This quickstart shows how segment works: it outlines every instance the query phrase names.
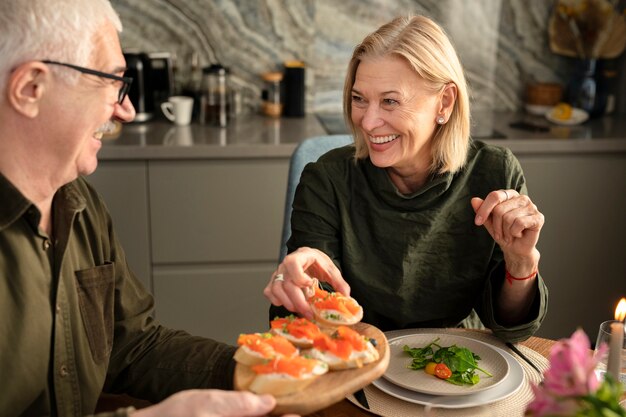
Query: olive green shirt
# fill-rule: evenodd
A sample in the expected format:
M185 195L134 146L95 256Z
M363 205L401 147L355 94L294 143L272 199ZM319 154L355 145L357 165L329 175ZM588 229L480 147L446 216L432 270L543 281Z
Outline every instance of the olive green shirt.
M122 249L114 233L110 217L100 197L82 178L60 188L53 200L53 240L39 229L40 213L4 176L0 176L0 416L79 416L93 413L101 392L121 393L156 402L182 389L202 387L232 389L234 347L164 328L152 319L153 299L129 269ZM129 410L121 410L115 415L124 415Z
M485 228L474 225L475 214L470 203L472 196L484 198L489 192L499 189L514 189L523 194L527 192L523 173L518 161L508 149L472 142L465 167L457 174L435 175L418 191L409 195L402 195L390 180L386 170L375 167L368 157L355 163L353 145L333 150L305 167L295 194L291 222L292 235L288 242L289 252L303 246L320 249L332 258L351 287L351 294L365 308L363 321L374 325L384 331L404 328L457 326L475 309L483 324L502 339L508 341L519 341L530 337L539 327L546 314L548 293L541 276L537 281L538 289L531 312L525 323L509 327L499 325L494 308L496 296L504 281L504 264L502 252Z

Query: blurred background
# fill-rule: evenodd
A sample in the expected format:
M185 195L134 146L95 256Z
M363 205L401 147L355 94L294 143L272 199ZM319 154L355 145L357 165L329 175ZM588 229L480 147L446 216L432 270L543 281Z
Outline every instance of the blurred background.
M565 56L563 48L556 54L551 47L550 19L558 15L558 6L579 25L581 35L595 37L581 41L603 43L597 33L616 28L605 16L607 4L620 15L622 9L619 2L584 0L563 0L559 3L547 0L255 0L112 0L113 5L120 14L124 25L121 41L124 49L146 52L167 52L171 54L176 90L192 89L203 67L218 63L229 69L229 85L239 91L244 110L258 108L263 87L262 72L281 70L286 60L301 60L306 66L306 112L341 112L341 92L347 64L354 47L364 36L395 16L411 13L426 14L443 26L452 39L464 66L471 87L474 110L516 111L524 107L528 87L536 83L558 83L565 89L578 74L582 57ZM615 98L608 111L626 112L619 98L625 96L624 60L619 57L599 60L597 79L610 77L610 92ZM570 40L569 26L565 23L551 32L553 38L560 33L563 42ZM624 35L620 32L617 36L622 48Z

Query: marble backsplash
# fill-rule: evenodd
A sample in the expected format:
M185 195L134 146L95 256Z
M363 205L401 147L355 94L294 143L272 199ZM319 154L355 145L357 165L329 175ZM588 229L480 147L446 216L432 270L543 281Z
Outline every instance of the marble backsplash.
M231 69L230 84L241 92L245 108L258 108L263 83L260 74L272 70L280 70L285 60L297 59L306 62L306 112L341 112L342 87L348 61L354 47L364 36L395 16L411 13L425 14L440 23L451 37L463 63L471 89L473 110L516 110L522 108L526 83L534 81L566 83L573 63L567 58L553 54L549 49L547 27L553 2L548 0L255 0L111 0L125 25L121 40L124 50L136 49L147 52L168 51L176 58L176 83L180 88L188 81L192 54L197 52L202 66L218 62Z

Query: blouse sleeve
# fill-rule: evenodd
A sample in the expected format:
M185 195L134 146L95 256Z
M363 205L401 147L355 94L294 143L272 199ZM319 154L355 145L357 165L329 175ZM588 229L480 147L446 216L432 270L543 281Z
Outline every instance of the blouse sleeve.
M303 246L315 248L324 252L339 266L340 252L340 221L338 211L337 192L322 164L318 163L310 163L303 170L299 184L296 190L293 205L293 210L291 218L291 236L287 243L288 252L292 252Z
M538 272L537 281L537 291L530 311L526 320L522 323L512 326L504 326L496 321L495 307L500 289L504 282L504 263L503 254L499 246L495 245L490 264L487 281L480 300L476 308L477 313L485 326L493 331L495 335L506 342L516 343L528 339L538 330L546 315L548 303L548 289L542 277ZM508 188L513 188L521 194L528 195L525 178L520 163L508 148L503 161L504 183Z

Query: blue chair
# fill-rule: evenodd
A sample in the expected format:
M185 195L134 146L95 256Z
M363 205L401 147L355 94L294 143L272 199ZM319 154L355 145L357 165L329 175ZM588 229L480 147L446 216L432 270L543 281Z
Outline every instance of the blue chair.
M290 159L283 224L279 257L280 263L287 254L287 249L286 244L291 234L290 222L292 210L292 205L296 188L300 180L301 173L308 162L315 162L321 156L332 149L344 146L353 143L353 139L351 135L329 135L309 138L301 142L294 151Z

